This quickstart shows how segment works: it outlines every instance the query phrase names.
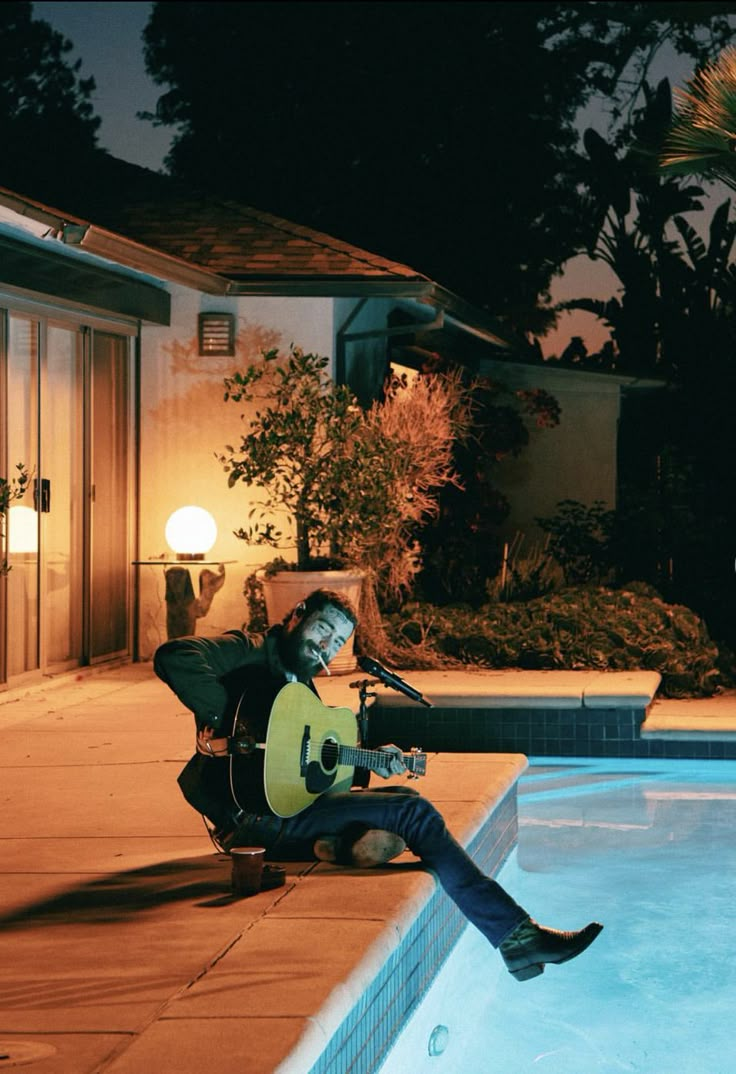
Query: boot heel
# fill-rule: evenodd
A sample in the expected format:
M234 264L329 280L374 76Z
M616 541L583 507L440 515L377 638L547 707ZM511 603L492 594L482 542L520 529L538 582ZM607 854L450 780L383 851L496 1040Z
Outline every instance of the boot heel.
M518 981L525 981L536 977L540 975L544 972L544 964L540 963L538 964L532 964L517 970L509 970L510 974Z

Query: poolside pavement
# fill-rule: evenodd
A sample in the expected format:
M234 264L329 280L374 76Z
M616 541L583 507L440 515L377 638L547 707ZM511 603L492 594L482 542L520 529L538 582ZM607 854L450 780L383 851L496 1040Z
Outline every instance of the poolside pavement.
M695 698L677 699L655 698L642 726L642 733L652 737L691 740L706 738L715 741L731 741L736 739L736 690L728 690L711 698Z
M201 821L179 796L175 777L192 750L192 717L144 663L102 670L88 670L0 694L3 826L0 866L0 925L4 937L0 972L0 1069L22 1062L46 1074L136 1074L155 1070L185 1074L269 1074L277 1069L303 1074L380 962L406 932L435 891L435 880L406 860L375 875L310 863L288 865L286 887L244 900L231 896L228 859L214 852ZM467 844L522 772L527 761L519 754L445 755L433 758L422 791L440 806L454 832ZM406 673L405 677L430 698L441 693L471 704L497 689L505 702L524 691L531 697L573 698L578 687L606 692L611 683L580 673L467 671ZM736 693L702 702L654 701L646 720L657 733L736 735ZM356 706L355 674L320 678L320 691L327 704ZM635 693L652 684L633 679L628 688Z
M244 899L232 896L229 858L214 851L200 818L184 803L175 778L193 749L193 718L144 663L107 670L64 676L40 686L0 694L0 727L3 749L0 795L3 807L0 866L0 925L3 955L0 965L0 1069L26 1063L46 1074L169 1074L237 1074L306 1073L436 893L436 882L410 855L375 874L314 863L289 863L285 887ZM467 845L514 786L527 761L519 755L468 756L431 757L422 791L438 804L455 834ZM322 694L330 704L355 697L344 680L326 680Z

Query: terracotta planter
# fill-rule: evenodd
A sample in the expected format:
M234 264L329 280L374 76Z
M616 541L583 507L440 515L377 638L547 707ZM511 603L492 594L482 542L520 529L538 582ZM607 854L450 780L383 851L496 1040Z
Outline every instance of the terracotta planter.
M263 587L269 626L280 623L291 610L314 590L322 588L334 590L349 599L357 613L359 605L362 580L362 573L355 571L283 571L260 579ZM330 672L339 674L354 671L357 666L354 654L354 632L330 664Z

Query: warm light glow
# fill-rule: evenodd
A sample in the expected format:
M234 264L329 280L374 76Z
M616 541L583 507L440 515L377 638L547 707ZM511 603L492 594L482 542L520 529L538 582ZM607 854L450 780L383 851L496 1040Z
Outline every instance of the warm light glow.
M210 513L198 506L187 506L179 509L170 516L165 526L165 537L171 549L178 555L203 555L211 549L217 539L217 527L214 519Z
M25 506L15 505L10 508L8 514L8 550L9 554L32 553L38 553L38 514L34 509Z

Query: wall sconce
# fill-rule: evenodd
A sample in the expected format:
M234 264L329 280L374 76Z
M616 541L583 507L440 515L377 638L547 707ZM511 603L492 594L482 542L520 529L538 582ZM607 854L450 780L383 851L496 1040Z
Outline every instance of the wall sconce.
M38 514L36 510L26 506L16 505L9 508L8 516L8 553L13 554L31 553L38 554Z
M186 506L175 511L168 519L165 528L166 541L179 560L203 560L204 556L213 546L217 538L217 527L214 519L210 513L198 506Z
M208 312L198 314L198 333L199 355L203 357L232 357L235 353L235 316L230 313L219 313Z

